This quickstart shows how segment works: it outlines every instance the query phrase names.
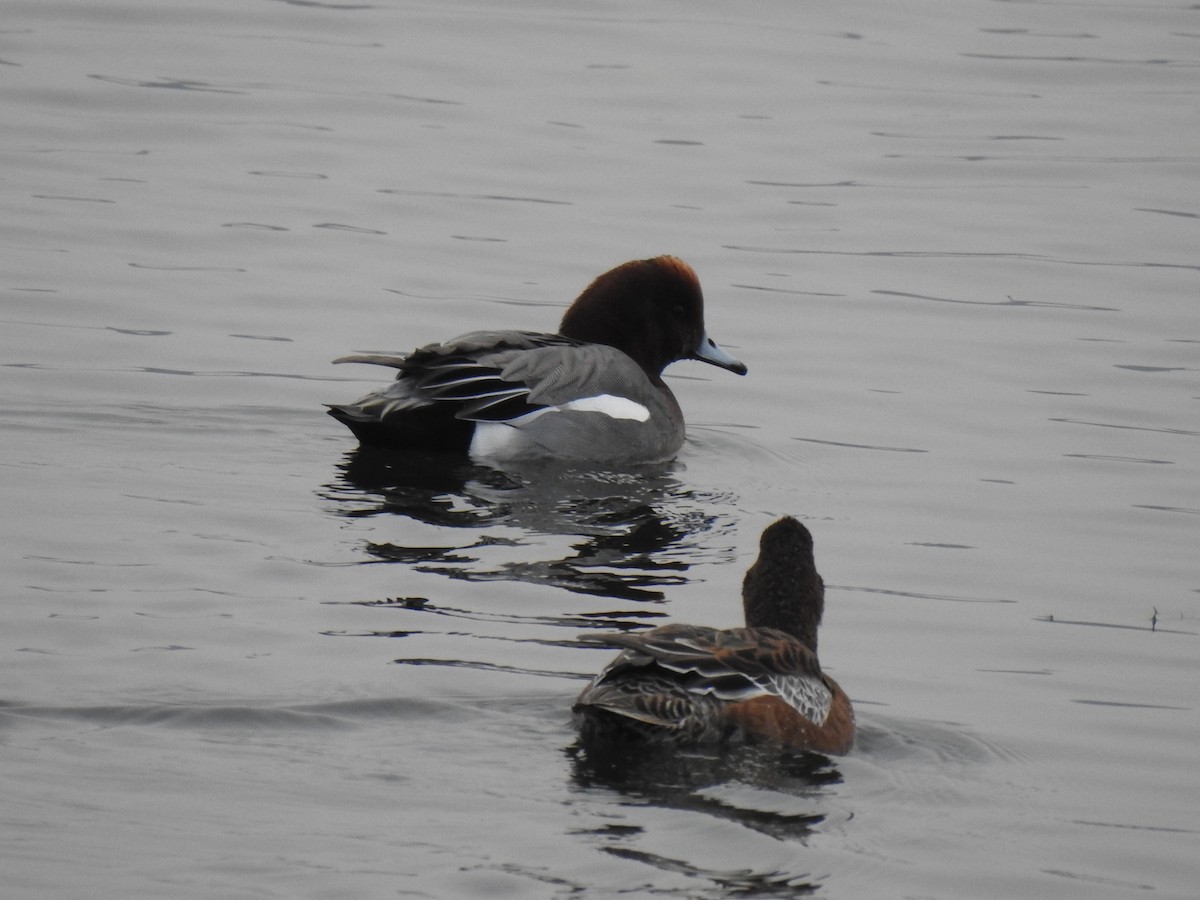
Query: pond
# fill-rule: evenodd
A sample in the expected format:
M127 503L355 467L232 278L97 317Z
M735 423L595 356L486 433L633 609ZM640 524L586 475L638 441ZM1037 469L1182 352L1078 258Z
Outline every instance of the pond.
M4 613L0 832L6 897L1014 897L1194 896L1200 723L1200 334L1197 173L1200 17L1189 7L1086 2L841 3L237 2L76 4L10 2L0 42L5 99L2 364ZM382 386L389 372L329 363L346 353L407 350L481 327L553 331L570 300L596 275L626 260L668 252L699 272L710 334L750 367L745 378L689 361L666 370L689 427L676 461L627 470L481 466L364 451L322 408ZM741 580L766 524L787 513L809 526L828 594L820 657L856 704L859 740L844 758L739 747L610 760L581 753L570 722L571 699L612 654L576 637L674 622L739 625Z

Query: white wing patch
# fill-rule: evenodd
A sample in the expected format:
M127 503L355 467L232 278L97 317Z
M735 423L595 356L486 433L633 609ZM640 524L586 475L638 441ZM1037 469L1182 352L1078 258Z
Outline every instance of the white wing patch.
M646 406L624 397L607 394L602 394L571 401L550 409L556 411L581 411L602 413L614 419L623 419L644 422L650 418L650 411Z
M523 440L519 430L545 415L563 412L599 412L611 418L644 422L649 420L651 411L645 406L627 398L606 394L601 394L553 406L549 406L503 422L480 421L476 423L469 452L472 458L501 458L510 453L514 445Z

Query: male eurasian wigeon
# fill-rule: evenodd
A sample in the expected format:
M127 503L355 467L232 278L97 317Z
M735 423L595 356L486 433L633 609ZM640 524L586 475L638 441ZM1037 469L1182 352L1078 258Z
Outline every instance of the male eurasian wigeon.
M743 375L748 369L708 337L704 323L702 290L693 268L676 257L662 256L625 263L597 277L566 311L557 334L516 331L477 331L406 354L367 354L342 357L334 362L374 363L399 369L395 382L350 404L330 406L329 413L350 428L362 443L400 449L466 453L478 460L558 459L567 461L654 462L672 459L683 443L685 430L681 408L660 375L674 360L698 359Z
M795 748L834 754L847 753L855 736L855 719L850 700L837 683L822 671L817 658L817 634L824 608L824 586L814 564L812 536L805 526L790 516L767 526L761 537L759 555L743 581L743 602L746 627L725 629L683 624L666 625L643 633L587 635L580 640L625 648L580 694L573 707L575 722L585 741L621 739L659 743L691 744L743 740L764 740Z

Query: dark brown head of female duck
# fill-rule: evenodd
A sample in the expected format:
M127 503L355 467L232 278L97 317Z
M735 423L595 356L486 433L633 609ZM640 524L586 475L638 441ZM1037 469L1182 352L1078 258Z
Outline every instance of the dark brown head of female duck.
M794 635L813 651L817 653L817 635L824 608L824 584L815 566L812 536L805 526L791 516L785 516L766 528L761 536L759 556L747 572L743 581L743 606L747 626L755 628L774 628Z

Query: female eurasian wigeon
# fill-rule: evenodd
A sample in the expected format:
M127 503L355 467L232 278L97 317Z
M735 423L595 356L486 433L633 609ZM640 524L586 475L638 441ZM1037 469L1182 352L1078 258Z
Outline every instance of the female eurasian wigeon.
M684 440L684 420L677 400L660 377L665 366L679 359L698 359L744 375L747 368L709 338L704 325L702 289L693 268L673 256L627 262L597 277L566 311L557 334L516 331L471 332L444 343L426 346L406 355L380 354L352 355L334 361L381 364L400 370L394 383L351 404L330 406L329 413L349 427L362 443L400 449L459 452L481 460L513 460L546 457L572 461L655 462L673 458Z
M817 655L817 633L824 607L824 583L815 568L811 533L796 519L784 516L762 533L758 558L746 575L742 586L746 628L721 629L676 623L637 634L584 635L581 640L625 648L580 694L573 707L575 722L585 740L628 739L659 743L702 743L741 740L768 740L793 748L836 754L848 752L855 736L855 719L850 700L834 680L822 672Z

